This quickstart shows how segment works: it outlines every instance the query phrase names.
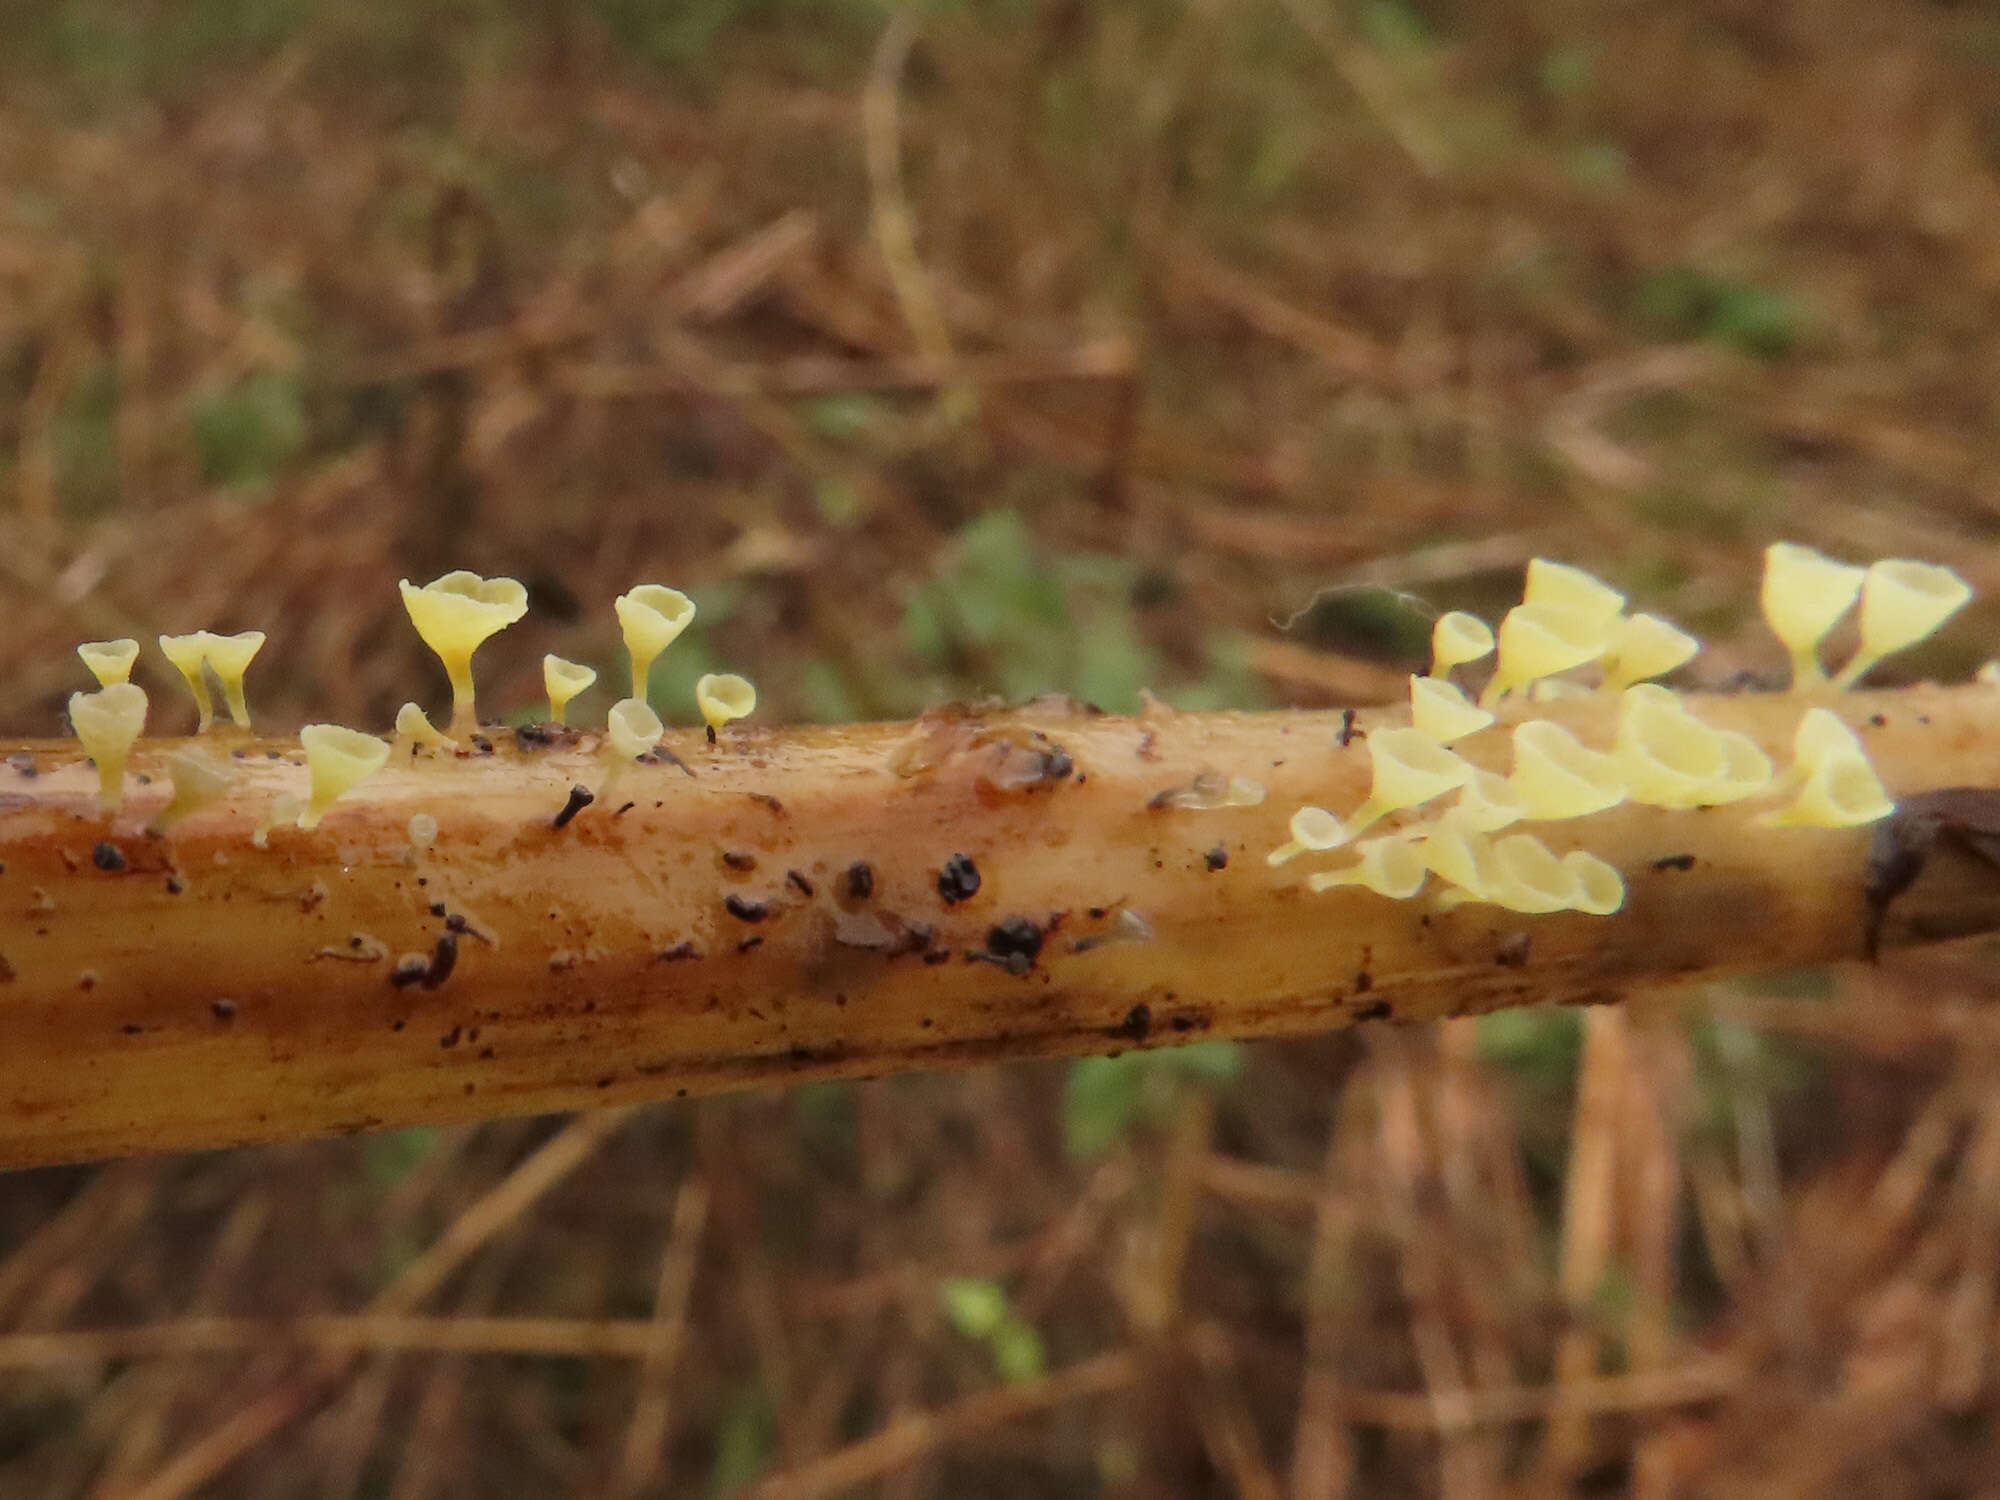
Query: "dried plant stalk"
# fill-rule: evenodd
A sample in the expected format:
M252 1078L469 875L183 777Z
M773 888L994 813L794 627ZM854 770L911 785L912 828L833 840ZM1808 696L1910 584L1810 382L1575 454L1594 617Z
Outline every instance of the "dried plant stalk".
M158 771L172 742L142 743L115 820L96 811L97 779L73 742L21 744L0 771L0 1164L15 1165L674 1097L749 1085L1176 1042L1319 1031L1378 1016L1420 1020L1533 1002L1608 999L1635 985L1747 967L1825 963L1859 954L1868 830L1758 829L1742 806L1683 813L1631 807L1537 828L1558 852L1584 846L1620 868L1630 894L1615 916L1522 916L1492 907L1304 889L1308 861L1266 866L1300 803L1354 807L1368 792L1367 731L1408 716L1361 714L1346 745L1340 713L1106 717L1044 704L1018 711L935 715L914 724L669 736L670 757L621 770L608 794L556 826L575 786L600 787L608 770L594 736L490 734L490 751L397 756L309 833L286 825L252 841L274 795L304 790L297 743L238 740L228 796L156 837L142 830L167 799ZM1977 687L1842 696L1885 782L1897 794L1992 781L2000 693ZM1938 861L1895 908L1886 942L1928 940L2000 927L2000 883L1964 858ZM1801 705L1790 695L1693 699L1709 723L1746 732L1782 761ZM1189 810L1160 795L1203 778L1252 777L1269 793L1259 806ZM1602 744L1616 709L1600 700L1534 708ZM1471 760L1501 769L1507 745L1504 722L1461 746Z

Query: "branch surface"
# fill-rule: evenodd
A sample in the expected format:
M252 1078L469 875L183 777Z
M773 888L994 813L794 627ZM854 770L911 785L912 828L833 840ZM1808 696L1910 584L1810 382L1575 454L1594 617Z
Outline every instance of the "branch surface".
M297 742L233 740L231 793L157 837L143 831L168 798L161 760L181 742L147 741L135 754L117 818L96 811L96 777L73 741L0 746L0 1166L681 1097L746 1086L1231 1037L1313 1033L1373 1018L1425 1020L1535 1002L1610 1000L1634 987L1749 968L1824 964L1861 954L1870 830L1760 830L1751 804L1689 813L1630 807L1535 829L1556 852L1585 847L1619 867L1629 895L1615 916L1539 915L1303 887L1314 861L1266 866L1300 803L1353 808L1368 792L1367 731L1408 713L1360 714L1344 746L1342 713L1100 715L1047 703L1009 712L943 712L909 724L670 736L659 763L629 766L601 797L556 826L576 787L604 786L597 736L488 732L489 749L441 756L404 750L309 832L283 826L252 840L274 795L304 790ZM1973 687L1844 695L1835 701L1896 795L2000 783L2000 692ZM1944 847L1888 914L1885 947L2000 929L2000 877L1978 860ZM1788 694L1689 699L1705 721L1751 734L1782 764L1803 705ZM1262 783L1261 805L1191 810L1162 795L1234 776ZM1610 740L1611 702L1535 706L1595 745ZM1474 762L1505 769L1505 723L1458 747ZM429 847L411 819L437 820Z

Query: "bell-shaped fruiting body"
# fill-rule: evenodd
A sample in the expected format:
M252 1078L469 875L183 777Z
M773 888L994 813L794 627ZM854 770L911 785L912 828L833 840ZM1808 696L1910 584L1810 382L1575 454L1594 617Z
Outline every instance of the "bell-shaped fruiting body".
M1603 686L1617 692L1641 682L1667 674L1693 658L1701 647L1694 637L1656 616L1642 613L1620 618L1614 623L1603 664Z
M331 804L386 764L391 746L381 738L336 725L315 724L302 727L300 739L306 755L310 784L309 800L296 821L301 830L316 828Z
M614 603L632 665L632 698L645 700L651 667L660 654L686 629L696 614L695 604L683 593L661 585L647 583L618 596Z
M1758 821L1767 827L1851 827L1879 821L1894 811L1894 805L1865 755L1857 752L1837 752L1822 759L1810 772L1796 798L1785 807L1763 815Z
M197 733L206 732L213 722L213 705L204 670L208 652L206 632L199 631L178 635L162 635L157 638L160 649L187 684L194 698L198 711Z
M416 813L408 820L406 831L413 855L426 852L434 846L441 828L435 816L425 813Z
M1357 845L1358 863L1341 869L1313 874L1307 881L1308 888L1315 892L1322 892L1339 886L1356 885L1392 899L1408 899L1420 893L1428 874L1420 847L1406 835L1391 835L1362 841Z
M92 693L72 693L68 703L70 721L86 754L93 760L99 774L99 807L108 814L117 812L122 800L124 768L132 746L143 730L148 700L142 688L129 682L105 685Z
M269 835L275 828L300 824L304 804L292 793L280 792L270 798L252 831L252 845L260 849L268 847Z
M1790 543L1775 543L1766 549L1760 601L1765 620L1791 655L1794 688L1823 683L1824 675L1818 656L1819 644L1851 607L1866 577L1863 569L1835 561L1810 548Z
M1495 635L1483 619L1463 611L1451 611L1439 617L1432 630L1432 660L1430 675L1435 678L1446 678L1456 667L1482 659L1494 650Z
M1475 767L1415 728L1378 729L1367 739L1373 773L1370 795L1342 826L1342 842L1350 840L1388 813L1421 805L1469 781Z
M543 660L544 683L550 707L551 722L559 726L566 724L566 710L570 701L593 684L598 676L596 670L549 653Z
M1516 726L1513 735L1513 767L1507 783L1510 794L1529 820L1546 821L1587 816L1618 804L1626 797L1626 785L1612 756L1585 747L1567 729L1549 720L1536 720Z
M1423 835L1422 854L1424 865L1460 893L1457 899L1480 899L1496 878L1491 840L1464 809L1455 808L1447 811L1434 822L1410 832Z
M697 705L711 734L731 721L747 716L755 709L756 687L745 678L736 674L705 674L696 682L695 693Z
M1665 808L1686 809L1738 801L1765 789L1772 779L1772 766L1762 750L1748 737L1732 731L1718 731L1695 718L1671 691L1653 684L1637 684L1624 693L1613 756L1634 802Z
M1926 639L1971 598L1972 589L1948 568L1902 559L1876 561L1867 571L1861 590L1858 649L1835 680L1838 687L1852 686L1883 658Z
M394 728L398 739L437 750L450 752L458 750L458 742L435 728L416 702L406 702L399 708L394 721Z
M1481 705L1490 707L1508 692L1598 659L1608 646L1611 618L1596 617L1583 611L1550 604L1525 604L1514 607L1502 620L1498 636L1496 671L1481 696Z
M657 746L664 734L664 725L656 713L643 699L631 697L614 704L607 717L607 732L601 753L609 762L609 770L595 793L600 800L606 798L627 769Z
M1625 892L1622 878L1608 862L1581 850L1558 858L1539 838L1520 832L1489 842L1477 839L1466 840L1468 848L1456 857L1466 860L1448 906L1468 900L1488 903L1523 914L1546 914L1570 910L1605 916L1621 908Z
M199 633L205 660L220 681L232 720L240 728L249 729L251 725L244 685L247 670L266 639L265 632L252 630L228 636L205 631Z
M1460 790L1459 796L1451 811L1467 827L1478 832L1493 832L1529 817L1529 811L1505 776L1478 769Z
M1626 602L1624 595L1582 569L1540 558L1529 561L1522 602L1532 605L1548 605L1577 612L1606 626L1623 612Z
M607 720L607 742L618 759L630 761L648 753L657 746L664 733L664 726L656 713L641 699L635 697L622 700L613 706Z
M1316 806L1303 806L1294 813L1289 824L1291 838L1287 843L1272 850L1267 856L1267 863L1274 867L1282 865L1302 853L1330 850L1339 847L1344 841L1340 819L1330 812Z
M205 751L190 746L173 751L164 757L164 764L172 782L172 794L168 804L146 825L148 835L160 836L191 814L219 800L227 793L236 776L231 764Z
M465 733L477 726L472 669L472 655L485 640L525 616L528 599L524 585L511 578L486 579L466 570L447 573L419 589L405 578L399 585L405 607L419 635L445 666L453 693L453 729Z
M138 642L130 637L115 640L83 643L77 647L77 653L101 687L127 682L139 650Z
M1410 689L1413 726L1439 744L1446 745L1486 727L1494 721L1494 714L1470 702L1456 685L1440 677L1414 677L1410 678Z

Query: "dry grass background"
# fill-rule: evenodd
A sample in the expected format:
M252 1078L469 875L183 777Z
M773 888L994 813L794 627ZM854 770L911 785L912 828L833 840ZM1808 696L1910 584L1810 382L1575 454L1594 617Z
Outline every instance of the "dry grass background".
M1394 591L1490 611L1538 549L1592 566L1709 637L1712 676L1777 664L1747 616L1764 541L1946 560L2000 600L2000 15L1981 3L1572 5L1561 0L995 0L892 12L868 0L308 7L301 0L59 1L0 14L0 726L54 733L77 639L205 626L272 633L254 697L267 720L378 722L430 676L389 585L459 564L528 578L538 611L484 662L491 701L529 705L544 649L609 663L609 595L646 577L690 585L706 625L654 682L672 711L711 662L750 670L777 717L899 714L948 694L1074 690L1121 707L1146 685L1181 703L1350 702L1391 693L1426 624ZM1975 951L1915 963L1294 1045L843 1085L648 1111L19 1174L0 1182L0 1495L19 1496L1223 1496L1989 1496L2000 1494L2000 1071L1990 963ZM1962 672L2000 635L1990 601L1919 667Z

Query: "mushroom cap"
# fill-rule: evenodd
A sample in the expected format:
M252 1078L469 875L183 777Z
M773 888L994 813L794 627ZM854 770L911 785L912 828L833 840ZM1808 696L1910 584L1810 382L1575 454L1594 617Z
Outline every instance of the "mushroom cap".
M627 697L615 704L610 711L607 723L609 740L615 752L621 757L634 760L650 751L658 744L664 733L664 726L652 708L641 699Z
M1534 720L1517 726L1513 732L1514 758L1507 788L1530 820L1552 820L1586 816L1619 804L1627 795L1626 781L1613 757L1585 746L1565 728L1549 720Z
M148 700L143 689L129 682L115 682L88 693L72 693L68 705L70 721L87 754L100 762L122 759L143 730Z
M101 687L127 681L139 650L138 642L131 638L120 638L115 640L83 643L77 647L77 653Z
M661 585L644 583L615 598L614 607L629 650L636 657L650 658L665 650L690 624L696 613L695 603L683 592Z
M1817 644L1848 611L1860 591L1866 575L1864 569L1839 562L1805 546L1781 542L1768 546L1760 596L1762 614L1779 639L1794 650L1808 649Z
M226 636L204 631L197 633L203 654L218 675L226 681L241 678L266 640L265 633L256 629Z
M1456 685L1441 677L1411 676L1410 683L1413 726L1442 746L1483 729L1494 722L1494 714L1473 704Z
M703 717L711 727L719 728L726 723L746 716L754 710L756 702L756 689L749 680L737 674L704 674L695 684L695 698Z
M421 638L441 657L468 656L485 640L523 617L527 610L526 587L515 579L502 577L489 579L463 569L444 574L420 589L405 579L398 582L405 607Z
M1861 652L1873 660L1915 644L1929 636L1970 599L1973 590L1951 569L1906 559L1884 559L1869 567L1862 586L1860 618Z
M1482 659L1494 650L1495 634L1483 619L1464 611L1451 611L1439 617L1432 629L1432 676L1443 677L1457 666Z
M1574 611L1601 624L1607 624L1621 614L1626 604L1626 596L1581 568L1535 557L1528 564L1523 599L1524 604L1544 604Z

